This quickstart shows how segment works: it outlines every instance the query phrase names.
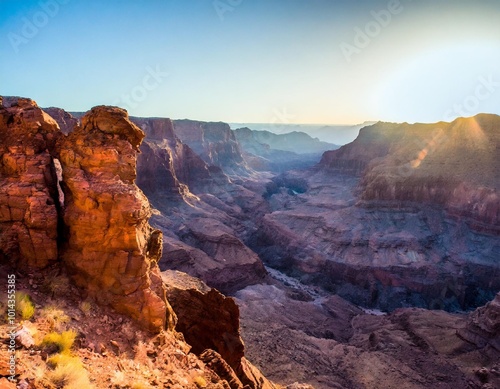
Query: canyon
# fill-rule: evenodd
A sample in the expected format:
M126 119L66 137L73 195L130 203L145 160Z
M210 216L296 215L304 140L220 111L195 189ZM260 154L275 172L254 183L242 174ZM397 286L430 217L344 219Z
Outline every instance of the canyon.
M326 151L330 146L306 135L286 135L296 140L279 148L283 138L246 128L233 131L227 124L162 118L128 117L126 111L112 107L96 107L84 115L68 113L58 108L39 109L30 99L4 98L1 121L2 130L0 257L18 268L42 269L61 262L80 289L98 302L130 317L153 332L162 329L181 332L195 355L232 388L272 388L274 383L303 382L317 388L493 388L500 385L500 299L499 180L500 116L484 115L438 124L376 123L362 128L354 141L335 150Z

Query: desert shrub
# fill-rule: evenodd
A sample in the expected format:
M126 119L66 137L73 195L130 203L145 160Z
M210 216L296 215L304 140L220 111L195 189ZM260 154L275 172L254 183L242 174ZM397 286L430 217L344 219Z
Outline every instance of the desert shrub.
M80 303L79 307L82 312L87 316L89 316L91 311L92 306L90 302L88 301L84 301Z
M82 363L78 357L72 357L68 355L58 354L49 359L49 363L55 366L54 370L48 373L48 380L58 388L73 389L83 389L92 388L89 379L88 374Z
M61 309L57 307L53 306L49 306L42 309L40 313L41 317L46 320L49 325L50 329L53 330L60 331L64 325L70 322L70 317Z
M23 292L16 292L16 310L19 316L24 320L30 320L33 316L35 312L35 307L29 295Z
M43 286L44 290L52 294L52 296L64 296L68 294L70 289L70 284L69 280L66 276L62 275L51 275L44 281Z
M53 332L50 333L45 336L42 342L42 345L54 345L58 347L58 351L63 354L69 354L69 353L77 335L77 332L73 330L69 330L61 333Z
M194 382L197 386L199 388L205 388L207 386L207 382L206 381L202 376L197 376L199 377L194 378Z

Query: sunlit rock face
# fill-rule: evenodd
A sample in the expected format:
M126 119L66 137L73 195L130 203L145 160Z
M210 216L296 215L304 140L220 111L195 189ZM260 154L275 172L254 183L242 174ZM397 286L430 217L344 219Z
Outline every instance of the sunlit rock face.
M500 176L497 171L500 161L500 116L482 114L469 118L460 118L450 123L443 122L432 124L407 124L379 123L362 129L356 140L338 150L325 153L320 164L322 168L333 169L356 174L362 177L360 185L360 199L369 202L385 202L377 205L393 207L411 202L436 204L445 207L449 214L463 220L476 230L500 234L500 198L498 192L500 185Z
M33 100L22 98L3 98L0 102L0 258L9 259L12 265L22 268L43 268L58 258L57 235L58 224L56 179L51 155L57 138L60 134L58 125L52 118L41 110Z
M64 261L74 273L74 279L101 303L111 305L118 311L129 315L147 327L156 331L166 327L172 328L175 316L168 305L156 261L161 257L162 235L160 231L152 229L148 223L151 212L148 200L134 182L136 175L136 155L145 134L129 120L126 111L118 108L100 106L94 108L81 119L81 125L74 129L58 146L63 173L62 185L65 197L64 220L66 234L63 255Z

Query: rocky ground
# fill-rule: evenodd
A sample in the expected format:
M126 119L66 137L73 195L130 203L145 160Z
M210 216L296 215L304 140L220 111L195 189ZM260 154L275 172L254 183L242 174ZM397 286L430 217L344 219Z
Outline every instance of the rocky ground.
M247 345L247 354L266 375L277 382L285 382L292 379L306 382L317 388L367 389L404 388L497 388L500 384L499 310L500 296L485 309L490 321L488 329L477 329L474 316L413 308L399 309L390 314L364 310L336 296L323 295L303 285L299 289L292 280L293 287L283 287L283 284L249 286L236 294L242 317L242 335ZM474 343L475 334L483 334Z
M45 273L29 274L17 278L16 289L29 295L35 307L32 317L18 321L18 332L22 331L25 335L17 337L17 352L16 377L20 388L143 388L227 388L226 384L194 354L190 352L191 348L185 341L181 333L166 331L154 336L140 328L128 317L102 307L81 295L81 291L75 288L64 274L59 274L59 268ZM68 349L60 350L52 344L43 341L50 334L62 334L74 330L75 338ZM0 375L7 378L7 343L2 341ZM9 327L4 320L6 307L2 303L2 321L0 325L1 340L8 340ZM16 388L14 384L8 383L6 378L1 378L0 388ZM7 279L7 273L12 270L2 267L0 271L2 279ZM6 302L6 296L2 293L2 302Z

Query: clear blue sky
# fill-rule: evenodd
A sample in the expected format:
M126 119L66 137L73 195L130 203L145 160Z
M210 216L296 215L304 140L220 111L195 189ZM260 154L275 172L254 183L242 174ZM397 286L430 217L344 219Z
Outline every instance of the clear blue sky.
M0 94L29 96L43 106L59 106L69 110L86 110L97 104L119 104L134 115L237 122L354 123L371 120L432 122L480 112L500 113L500 0L400 0L380 1L324 0L99 0L0 0Z

